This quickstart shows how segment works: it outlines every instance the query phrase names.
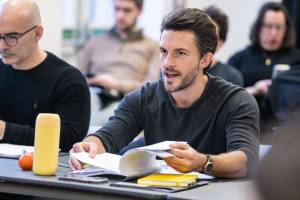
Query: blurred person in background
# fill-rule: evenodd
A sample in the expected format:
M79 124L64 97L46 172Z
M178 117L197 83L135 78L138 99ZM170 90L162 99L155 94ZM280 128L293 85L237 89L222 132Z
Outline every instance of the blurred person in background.
M140 87L143 83L159 79L159 49L158 44L142 34L142 30L137 29L136 23L142 11L143 5L143 0L113 0L114 5L115 25L108 33L101 36L92 38L88 41L83 50L79 62L79 67L82 72L89 75L87 79L90 86L96 86L102 88L98 95L92 92L92 108L91 125L103 125L106 123L121 99L123 95Z
M228 19L227 15L218 8L214 6L211 6L203 10L209 15L216 27L216 31L218 39L217 51L221 48L222 48L225 42L227 37L228 27ZM219 61L215 59L213 59L211 67L208 70L209 73L213 75L218 76L222 78L227 81L240 86L243 87L243 79L242 75L239 70L236 69L230 65L222 63Z
M300 200L300 192L299 188L300 184L300 176L298 172L300 165L300 153L299 155L300 138L299 129L300 131L299 118L299 109L296 115L297 117L295 121L291 121L284 126L278 129L278 133L276 138L273 142L273 145L271 149L265 156L259 166L257 175L256 180L256 185L258 189L260 196L260 200Z
M0 3L0 52L1 56L0 65L0 143L7 143L25 145L34 145L35 119L39 113L54 113L59 114L61 121L60 146L61 150L67 152L71 148L73 143L77 141L81 141L85 136L88 130L90 114L90 98L88 86L85 79L82 75L79 70L65 62L51 53L43 50L39 47L39 42L43 35L43 28L41 21L40 13L37 4L30 0L7 0Z
M279 74L272 80L272 84L269 89L263 101L261 112L262 116L264 119L263 131L265 136L262 139L263 142L267 142L271 141L273 137L277 127L284 123L287 123L293 120L298 116L295 112L300 105L300 64L298 65L294 65L290 70L283 72Z
M244 81L244 86L248 92L254 95L260 105L263 97L268 90L268 88L271 84L271 80L274 67L279 64L292 65L300 63L300 51L295 48L296 38L295 31L288 13L285 7L281 3L273 2L268 2L262 6L258 14L258 16L252 27L250 35L251 44L243 50L237 53L230 58L228 62L231 65L237 68L242 73Z
M54 113L59 114L61 120L60 147L62 151L67 152L72 146L74 142L83 140L88 130L90 114L90 98L88 86L80 71L49 52L42 50L39 46L39 42L43 35L43 29L39 9L36 3L30 0L9 0L0 2L0 53L1 57L0 64L0 143L5 143L25 145L34 145L35 119L39 113ZM4 200L33 199L30 197L12 194L6 194L0 193L0 199Z

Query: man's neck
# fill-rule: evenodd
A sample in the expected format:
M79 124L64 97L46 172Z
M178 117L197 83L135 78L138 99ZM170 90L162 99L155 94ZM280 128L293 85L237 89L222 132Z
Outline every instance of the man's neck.
M133 27L129 30L121 30L116 27L114 27L113 31L116 36L122 40L125 41L129 41L140 40L142 37L142 32L141 30L137 30L136 27Z
M21 63L19 63L11 66L15 69L20 70L27 70L32 69L39 65L47 56L47 53L41 49L38 48L38 49L28 56L28 58Z
M194 84L187 88L183 90L177 92L171 93L172 96L177 107L182 108L186 108L190 107L193 103L199 99L203 93L208 81L208 76L204 74L203 75L198 77L195 81Z

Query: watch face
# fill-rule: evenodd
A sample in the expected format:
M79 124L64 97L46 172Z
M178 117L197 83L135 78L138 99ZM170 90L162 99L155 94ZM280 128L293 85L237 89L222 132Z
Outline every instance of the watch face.
M206 172L209 173L212 171L213 167L213 163L208 163L206 167Z

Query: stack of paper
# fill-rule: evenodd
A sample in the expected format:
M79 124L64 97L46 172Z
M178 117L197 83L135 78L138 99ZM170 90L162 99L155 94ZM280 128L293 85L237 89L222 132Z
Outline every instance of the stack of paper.
M24 153L33 153L34 151L34 147L32 146L17 145L2 143L4 144L0 144L0 157L13 158L17 158Z
M175 141L167 141L159 143L139 148L133 149L127 152L122 156L108 153L98 154L94 159L89 156L86 152L74 153L70 155L74 157L82 162L99 168L99 174L104 174L106 168L110 172L128 177L137 176L141 176L159 171L160 167L157 163L156 158L157 155L161 157L174 156L166 151L170 149L169 145L175 143ZM87 170L83 170L79 171L75 171L72 173L81 173L88 174ZM92 169L92 174L95 174L96 169Z
M94 167L76 171L71 172L74 173L79 174L87 176L100 175L110 174L119 175L125 177L141 177L152 173L156 173L181 174L170 167L162 160L157 160L155 156L163 157L174 156L167 151L170 149L169 145L175 143L175 141L166 141L160 143L130 150L122 156L108 153L98 154L95 158L91 158L86 152L74 153L70 155L74 157L83 163L89 164ZM204 178L206 179L215 178L210 176L203 177L206 176L193 171L192 175L200 176L201 179Z

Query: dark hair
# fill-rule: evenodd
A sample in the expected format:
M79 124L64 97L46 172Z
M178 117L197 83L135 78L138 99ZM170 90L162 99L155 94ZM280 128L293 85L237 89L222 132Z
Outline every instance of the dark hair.
M134 2L133 3L137 6L138 9L142 9L143 5L143 0L130 0Z
M143 0L133 0L136 6L140 9L142 9L143 5Z
M219 29L219 39L223 40L225 42L227 37L228 27L228 18L226 14L218 8L214 6L211 6L205 9L204 8L204 12L218 25Z
M214 53L216 50L217 42L217 38L215 26L208 17L206 13L198 9L194 8L183 8L171 12L164 18L161 27L161 34L164 30L185 31L190 31L194 33L196 37L197 41L197 47L201 56L203 56L209 52Z
M286 20L286 30L284 38L282 44L282 49L290 48L295 46L296 42L296 37L295 30L290 17L286 8L283 4L274 2L269 2L265 4L264 4L262 8L260 10L257 18L252 27L250 34L250 39L253 45L256 46L260 46L259 37L259 33L262 26L265 15L266 12L270 10L277 12L283 12L284 15Z

